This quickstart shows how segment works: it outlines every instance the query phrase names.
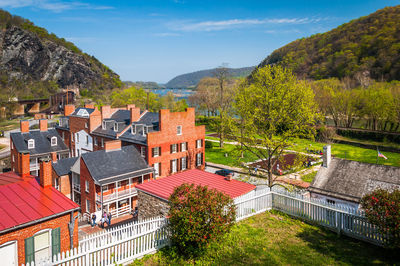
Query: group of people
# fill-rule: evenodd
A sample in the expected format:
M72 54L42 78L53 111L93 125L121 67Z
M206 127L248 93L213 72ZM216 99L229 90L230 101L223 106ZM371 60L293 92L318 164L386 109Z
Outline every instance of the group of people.
M100 224L98 224L102 227L100 228L104 228L104 224L107 223L109 227L111 224L112 215L111 212L108 212L107 214L106 210L100 220ZM93 228L96 224L96 220L97 218L95 213L93 213L92 216L92 221L91 225Z

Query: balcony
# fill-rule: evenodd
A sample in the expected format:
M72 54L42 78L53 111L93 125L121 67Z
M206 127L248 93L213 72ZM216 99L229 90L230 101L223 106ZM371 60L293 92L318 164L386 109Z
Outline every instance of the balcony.
M117 199L121 199L130 196L135 196L137 195L137 191L136 188L132 187L131 187L124 190L118 190L120 191L114 190L114 192L110 194L103 194L103 203ZM97 194L96 195L96 201L101 202L101 195ZM105 193L107 193L106 191Z
M39 163L38 165L35 161L34 163L30 163L30 171L40 170L39 169Z

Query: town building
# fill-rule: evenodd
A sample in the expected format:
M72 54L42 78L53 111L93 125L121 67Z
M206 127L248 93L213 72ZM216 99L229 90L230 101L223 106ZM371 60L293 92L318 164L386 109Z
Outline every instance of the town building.
M28 175L20 176L13 172L4 173L0 174L0 213L1 217L0 226L0 253L1 265L19 265L38 261L49 258L78 246L78 221L76 218L78 215L79 206L67 198L52 186L51 161L47 159L43 159L40 163L40 173L38 177Z
M20 132L14 132L10 134L11 170L22 176L29 175L33 175L37 176L39 173L39 163L41 159L46 158L53 160L65 158L69 158L69 150L58 133L56 129L48 128L48 121L42 118L39 122L39 129L35 130L29 130L29 121L20 121Z
M192 169L163 178L144 183L136 186L138 193L138 200L139 218L142 219L159 216L166 216L169 210L168 201L175 188L183 184L191 184L204 186L208 186L209 189L216 189L216 190L224 193L234 199L252 192L256 189L255 185L224 177L219 175L196 169Z
M320 199L328 203L355 208L359 208L360 201L363 196L370 193L379 188L390 191L396 189L400 189L400 168L386 165L375 164L359 162L336 158L331 158L331 145L324 146L323 161L323 165L319 170L313 181L308 189L312 198Z
M52 174L54 187L63 194L70 199L73 199L72 192L73 191L72 184L72 179L77 177L73 177L72 166L78 161L79 157L70 157L72 158L67 158L55 161L52 162ZM79 200L76 202L80 204Z
M72 156L78 156L86 152L104 149L106 142L112 140L120 140L123 146L131 145L135 146L147 163L155 169L155 177L164 177L177 172L195 168L204 169L205 164L204 153L205 126L195 126L195 108L189 108L184 112L171 112L167 110L160 110L158 113L143 111L133 105L129 105L125 108L113 108L106 106L101 106L101 112L92 106L87 106L75 109L73 105L65 105L65 116L60 119L60 123L57 129L60 135L71 150Z
M149 166L141 155L133 145L125 146L121 147L121 140L106 141L104 149L106 149L82 154L80 158L71 168L73 175L72 181L73 195L73 200L81 204L82 212L85 216L98 211L98 218L104 211L109 212L115 217L129 213L135 208L137 199L137 192L135 186L148 181L152 178L153 172L153 168Z

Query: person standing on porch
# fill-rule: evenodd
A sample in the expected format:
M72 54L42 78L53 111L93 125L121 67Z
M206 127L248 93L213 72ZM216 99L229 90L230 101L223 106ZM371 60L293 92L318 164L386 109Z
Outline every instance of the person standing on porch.
M92 219L91 227L94 227L96 224L96 217L95 212L94 214L93 212Z
M112 215L110 211L108 214L108 226L112 225L111 224L111 221Z

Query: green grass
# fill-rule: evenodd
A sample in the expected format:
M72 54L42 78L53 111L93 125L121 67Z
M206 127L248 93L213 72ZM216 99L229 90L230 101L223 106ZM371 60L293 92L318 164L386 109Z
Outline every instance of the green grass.
M14 119L16 120L5 120L0 122L0 131L3 131L10 130L18 128L20 124L20 120Z
M351 160L368 163L376 163L377 159L377 150L368 149L357 147L351 145L332 143L331 146L331 154L335 157ZM306 152L306 148L313 150L323 150L323 146L327 143L322 143L305 139L295 139L293 142L293 146L288 149L293 150L299 152ZM382 152L388 159L379 158L379 164L381 164L400 167L400 153ZM210 162L225 164L221 161L231 162L223 159L223 155L225 154L221 153L218 158L217 150L215 150L213 155L210 158ZM214 139L218 140L218 138L206 137L206 139ZM232 166L237 166L233 160L233 164L226 164ZM206 162L207 160L207 154L208 150L206 150Z
M309 173L305 175L301 176L301 179L305 182L311 183L316 175L317 173L317 171L316 171Z
M194 259L188 259L177 255L173 248L165 248L155 254L146 256L142 259L134 261L133 265L251 265L349 265L392 264L400 262L397 254L369 244L345 237L340 237L334 233L289 217L276 211L272 211L253 216L235 225L232 230L223 240L211 244L206 250L204 254Z
M224 144L224 148L219 148L219 143L212 142L214 148L206 148L205 156L206 161L209 162L238 167L241 167L242 163L252 162L258 159L256 156L246 151L243 158L240 158L240 155L236 148L236 146L231 144ZM227 157L224 155L227 154Z
M359 143L363 144L372 145L380 147L388 147L393 148L400 149L400 144L391 142L384 142L368 140L359 139L355 138L351 138L338 135L339 136L334 137L334 140L341 140Z

